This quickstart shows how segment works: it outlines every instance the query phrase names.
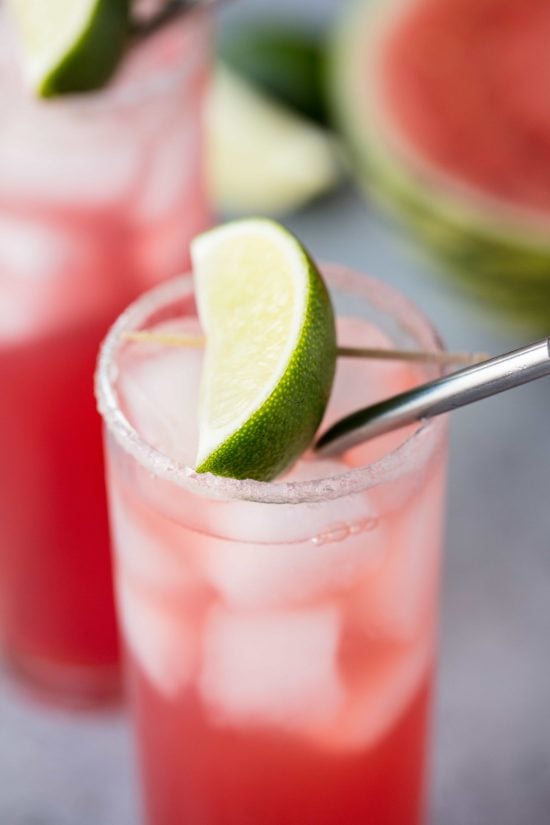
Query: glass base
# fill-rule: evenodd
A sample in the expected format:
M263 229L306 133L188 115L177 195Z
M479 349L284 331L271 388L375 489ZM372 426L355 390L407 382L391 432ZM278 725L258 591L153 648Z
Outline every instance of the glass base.
M40 658L18 653L9 650L4 652L4 659L8 675L13 678L19 691L33 700L44 704L73 709L91 709L115 705L122 701L122 682L120 666L116 664L77 665L48 661Z

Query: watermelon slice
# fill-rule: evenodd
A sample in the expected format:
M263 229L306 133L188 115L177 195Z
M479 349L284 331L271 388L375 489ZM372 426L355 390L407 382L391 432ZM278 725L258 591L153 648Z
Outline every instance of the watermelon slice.
M550 1L538 0L356 0L343 17L335 37L331 63L331 89L337 119L350 144L361 176L370 193L415 229L474 293L538 327L548 327L550 312Z

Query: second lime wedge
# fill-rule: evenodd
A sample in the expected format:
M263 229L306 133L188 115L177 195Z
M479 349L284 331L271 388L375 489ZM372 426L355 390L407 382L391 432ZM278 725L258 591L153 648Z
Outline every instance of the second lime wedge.
M101 87L110 77L122 55L129 29L129 0L23 0L7 0L17 28L24 58L24 70L29 84L40 97L48 97L62 93L86 91Z
M329 295L321 276L306 250L294 236L280 225L265 219L247 219L226 224L197 237L191 246L199 315L207 340L201 390L197 471L232 477L269 481L291 466L310 444L321 421L331 390L336 361L336 342L334 316Z
M212 199L221 211L234 215L257 214L281 215L296 210L311 200L327 193L340 183L344 171L336 139L325 130L264 95L236 73L225 67L218 66L210 89L207 110L208 140L208 166Z

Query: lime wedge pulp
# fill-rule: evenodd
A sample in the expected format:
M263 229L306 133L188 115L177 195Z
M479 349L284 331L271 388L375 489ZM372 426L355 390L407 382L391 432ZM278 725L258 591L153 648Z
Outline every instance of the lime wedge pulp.
M217 475L269 481L291 466L310 444L321 421L331 390L336 361L336 340L334 316L329 296L321 276L306 250L294 236L280 225L266 219L248 219L229 223L205 233L192 242L192 256L198 308L207 343L201 386L197 472L211 472Z
M85 91L99 88L108 80L119 61L125 45L129 28L129 0L23 0L7 0L18 33L23 57L23 67L28 83L40 97L49 97L61 93Z

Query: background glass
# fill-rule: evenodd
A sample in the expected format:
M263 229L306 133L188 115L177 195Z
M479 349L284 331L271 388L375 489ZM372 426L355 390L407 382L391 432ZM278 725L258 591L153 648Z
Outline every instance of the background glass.
M90 94L38 101L22 84L4 9L0 7L0 103L3 123L0 138L0 430L0 551L1 629L5 654L13 672L43 693L69 703L92 703L109 697L118 687L118 643L113 604L98 418L93 400L92 377L98 344L118 312L139 292L188 266L188 240L210 222L203 184L202 104L210 63L211 21L201 14L189 15L130 50L110 87Z

